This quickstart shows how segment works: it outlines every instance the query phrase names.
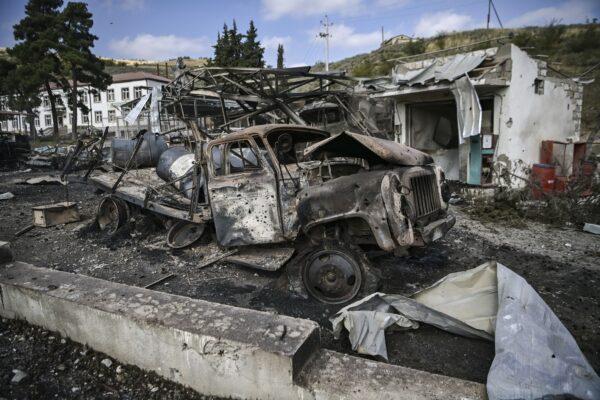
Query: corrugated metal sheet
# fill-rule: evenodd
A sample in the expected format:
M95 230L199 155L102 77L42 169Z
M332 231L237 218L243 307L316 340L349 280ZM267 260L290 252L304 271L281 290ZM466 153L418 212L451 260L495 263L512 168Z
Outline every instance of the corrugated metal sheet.
M395 84L412 86L417 84L422 85L442 81L453 81L471 71L483 62L486 56L486 52L472 52L474 53L459 54L445 59L435 60L428 66L418 69L409 69L401 65L397 66L392 73L392 79Z

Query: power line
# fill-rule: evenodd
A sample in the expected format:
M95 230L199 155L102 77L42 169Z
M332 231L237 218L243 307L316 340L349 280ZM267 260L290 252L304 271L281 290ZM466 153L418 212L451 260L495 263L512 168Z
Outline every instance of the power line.
M501 28L503 28L503 25L501 21L495 6L493 2L493 0L490 0L490 3L496 16L496 17Z

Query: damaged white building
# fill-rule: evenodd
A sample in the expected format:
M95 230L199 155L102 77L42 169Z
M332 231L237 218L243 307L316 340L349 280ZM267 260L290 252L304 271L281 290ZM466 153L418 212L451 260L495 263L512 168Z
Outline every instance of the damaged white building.
M370 96L374 99L392 99L395 107L394 119L396 140L429 153L437 164L443 167L448 179L483 186L498 184L500 172L505 171L525 178L524 168L540 161L541 142L549 140L570 143L579 141L583 84L550 72L546 62L533 58L515 45L507 44L499 47L397 65L392 72L391 82L372 82L380 91Z

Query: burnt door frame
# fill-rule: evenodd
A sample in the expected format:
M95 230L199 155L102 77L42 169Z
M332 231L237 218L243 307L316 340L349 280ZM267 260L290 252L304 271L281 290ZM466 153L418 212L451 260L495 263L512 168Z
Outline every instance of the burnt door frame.
M278 191L277 187L278 183L277 176L252 138L248 137L229 141L208 147L209 163L208 168L208 190L214 224L219 244L225 246L233 246L281 242L285 240L279 213ZM241 142L248 142L256 157L259 162L259 168L231 173L230 168L230 149L232 145ZM214 151L215 146L219 148L221 156L221 167L219 172L215 167L214 158L219 152Z

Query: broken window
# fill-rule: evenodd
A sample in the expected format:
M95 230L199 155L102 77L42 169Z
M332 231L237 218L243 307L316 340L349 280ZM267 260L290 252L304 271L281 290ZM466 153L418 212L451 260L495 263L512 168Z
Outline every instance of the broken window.
M261 168L258 157L249 141L246 140L229 143L227 146L229 173L236 173L257 170Z
M540 95L544 94L544 80L542 79L535 79L534 82L535 93Z

